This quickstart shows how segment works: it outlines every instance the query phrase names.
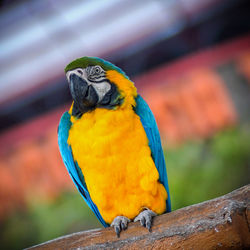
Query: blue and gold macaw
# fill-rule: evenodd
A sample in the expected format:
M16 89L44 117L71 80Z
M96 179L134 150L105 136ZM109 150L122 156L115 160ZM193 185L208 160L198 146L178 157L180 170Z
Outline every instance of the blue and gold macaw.
M113 226L118 237L121 231L126 229L130 221L140 221L141 225L151 230L153 216L171 211L170 197L165 162L158 130L153 114L141 96L137 94L136 88L123 71L114 65L102 59L93 57L84 57L75 60L65 67L65 71L73 101L70 111L63 113L58 129L58 141L62 159L72 179L82 196L104 227Z

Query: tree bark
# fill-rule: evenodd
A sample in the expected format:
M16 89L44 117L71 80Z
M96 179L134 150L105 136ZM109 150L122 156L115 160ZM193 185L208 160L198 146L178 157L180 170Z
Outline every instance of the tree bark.
M198 204L186 207L154 218L154 222L151 233L146 229L140 226L139 222L135 223L130 223L128 229L122 232L120 238L117 238L113 228L98 229L76 233L58 238L30 248L31 249L125 249L217 249L245 249L250 248L250 207L249 203L250 199L250 184L218 198Z

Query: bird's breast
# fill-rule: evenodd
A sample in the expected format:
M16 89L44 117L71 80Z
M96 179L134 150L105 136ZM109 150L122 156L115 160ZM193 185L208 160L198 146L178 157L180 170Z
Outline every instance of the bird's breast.
M92 199L97 206L101 214L106 222L110 223L115 216L122 214L130 218L134 218L143 206L150 207L149 203L155 203L156 196L161 196L164 201L158 207L159 213L163 212L165 208L166 192L162 184L158 182L159 175L152 159L147 137L139 117L133 110L115 110L97 109L93 111L86 113L79 119L74 121L69 133L68 143L71 145L74 159L82 170L88 190Z

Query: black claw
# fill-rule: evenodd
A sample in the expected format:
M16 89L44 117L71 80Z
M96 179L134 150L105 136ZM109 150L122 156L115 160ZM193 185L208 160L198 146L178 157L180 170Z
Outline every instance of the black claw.
M141 217L143 218L140 220L141 225L145 227L146 225L145 221L146 223L145 217Z
M117 237L119 238L120 236L120 228L117 226L114 227Z
M146 227L149 231L150 233L151 231L151 221L147 221L146 223Z
M121 226L122 230L126 230L127 228L126 224L122 222L121 221Z

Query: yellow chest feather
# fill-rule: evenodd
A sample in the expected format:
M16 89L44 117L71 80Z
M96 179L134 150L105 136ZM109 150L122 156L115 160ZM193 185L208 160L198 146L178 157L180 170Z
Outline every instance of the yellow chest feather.
M151 156L151 152L149 147L147 138L139 117L134 113L133 109L121 110L110 110L98 108L91 112L86 113L78 120L72 120L73 124L69 132L68 144L71 145L74 158L77 162L83 173L88 190L93 201L97 206L102 216L107 223L111 223L116 216L122 215L132 219L145 207L149 208L159 214L163 213L166 208L167 193L163 185L158 182L159 175Z

